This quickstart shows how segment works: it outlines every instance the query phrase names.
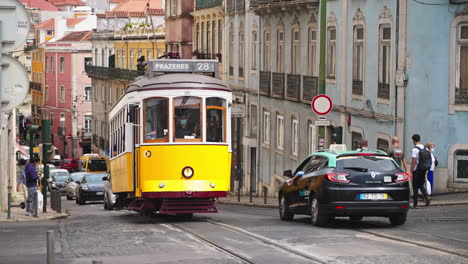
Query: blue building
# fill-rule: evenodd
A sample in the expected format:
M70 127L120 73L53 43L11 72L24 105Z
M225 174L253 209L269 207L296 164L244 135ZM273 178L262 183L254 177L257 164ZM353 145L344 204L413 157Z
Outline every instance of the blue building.
M436 146L435 154L439 161L439 165L436 169L434 186L436 192L448 191L458 189L468 189L468 4L456 4L467 1L451 0L426 0L422 1L400 1L407 2L407 6L401 6L402 12L407 11L406 22L401 25L401 31L406 30L406 35L404 69L405 95L404 102L405 124L404 129L406 153L410 153L412 145L411 138L412 134L419 133L422 138L422 142L433 142ZM428 5L438 3L442 5Z

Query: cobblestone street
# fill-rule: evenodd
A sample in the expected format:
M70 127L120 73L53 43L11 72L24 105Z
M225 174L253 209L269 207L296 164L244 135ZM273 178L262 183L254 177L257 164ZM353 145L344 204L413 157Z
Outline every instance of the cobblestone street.
M0 222L0 263L46 263L46 230L53 229L56 233L56 243L57 263L90 263L94 260L101 260L106 263L321 263L468 263L468 233L467 229L468 213L467 207L462 205L444 206L434 206L410 211L410 216L407 223L401 227L392 227L385 218L365 218L361 223L353 223L345 218L338 218L327 228L320 228L310 225L308 216L297 216L294 221L284 222L279 220L276 209L247 207L230 205L219 205L220 214L196 215L192 221L185 221L172 216L146 217L127 211L104 211L101 203L92 203L80 206L71 201L63 200L63 207L69 209L71 217L59 220L24 222Z

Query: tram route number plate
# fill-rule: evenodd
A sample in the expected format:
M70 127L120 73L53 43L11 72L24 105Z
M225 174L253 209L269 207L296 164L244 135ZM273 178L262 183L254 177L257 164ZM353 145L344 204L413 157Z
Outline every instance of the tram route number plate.
M386 193L361 193L360 196L360 200L384 200L388 199L388 194Z
M152 61L152 71L169 72L214 72L215 70L216 63L205 61L201 62L177 61L156 60Z

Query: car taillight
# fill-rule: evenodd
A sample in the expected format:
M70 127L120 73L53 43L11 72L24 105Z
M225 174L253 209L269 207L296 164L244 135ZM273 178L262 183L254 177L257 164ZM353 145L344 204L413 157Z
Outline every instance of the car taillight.
M405 182L409 180L409 174L407 173L398 173L394 174L398 177L395 180L395 182L402 183L400 182Z
M349 174L343 173L330 173L326 175L325 178L331 181L344 183L348 183L351 181L346 177L350 175Z

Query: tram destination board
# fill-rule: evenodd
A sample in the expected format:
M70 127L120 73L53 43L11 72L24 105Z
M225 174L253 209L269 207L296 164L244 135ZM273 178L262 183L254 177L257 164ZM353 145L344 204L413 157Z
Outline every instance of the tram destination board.
M196 73L213 73L217 71L218 61L214 60L162 60L151 60L150 63L152 71L157 72L176 72L181 73L179 72Z

